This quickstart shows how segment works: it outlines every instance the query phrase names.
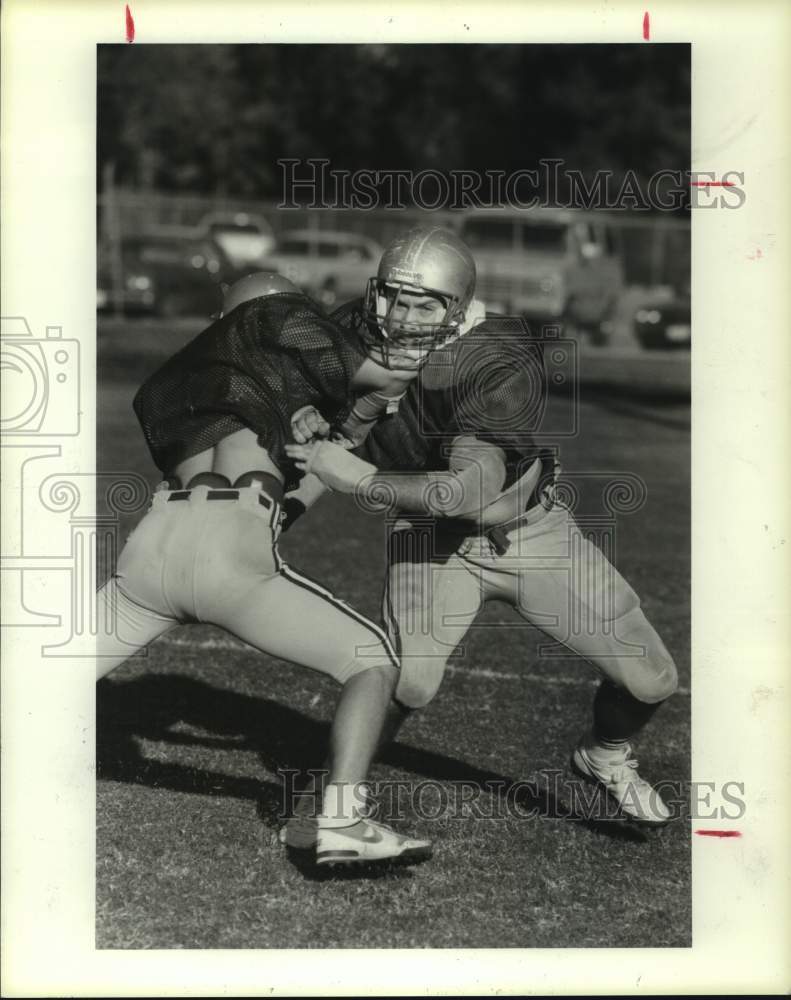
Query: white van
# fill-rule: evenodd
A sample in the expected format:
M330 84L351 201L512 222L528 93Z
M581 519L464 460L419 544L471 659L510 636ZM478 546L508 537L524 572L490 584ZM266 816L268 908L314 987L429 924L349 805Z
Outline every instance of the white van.
M565 323L589 332L595 341L604 340L624 286L623 264L617 251L614 233L606 218L600 214L573 209L473 209L461 221L460 234L472 251L478 270L477 296L481 298L489 311L520 314L541 323Z

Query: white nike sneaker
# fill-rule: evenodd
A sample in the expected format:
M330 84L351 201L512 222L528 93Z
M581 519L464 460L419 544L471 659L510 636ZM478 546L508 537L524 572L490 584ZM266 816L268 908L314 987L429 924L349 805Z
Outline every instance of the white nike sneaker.
M430 841L404 837L385 825L369 819L361 818L349 826L326 826L318 825L316 841L316 861L318 865L349 864L395 860L414 863L429 859L433 853Z
M606 760L594 759L582 743L572 752L571 765L574 771L586 780L603 788L618 805L621 814L634 822L648 826L659 827L669 822L671 815L660 795L638 772L638 762L632 755L632 748L627 744L623 750Z

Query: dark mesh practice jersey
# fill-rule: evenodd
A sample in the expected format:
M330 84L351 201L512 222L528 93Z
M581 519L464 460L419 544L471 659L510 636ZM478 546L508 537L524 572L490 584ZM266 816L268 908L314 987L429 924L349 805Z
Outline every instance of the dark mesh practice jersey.
M180 462L212 446L231 433L245 427L254 431L274 462L284 466L283 445L291 439L290 418L295 410L312 403L332 421L342 420L351 405L351 380L366 355L356 336L329 320L315 303L302 295L283 293L248 301L211 325L165 363L140 389L133 402L155 464L166 475Z
M382 418L371 431L358 453L383 471L434 470L447 469L450 444L458 435L470 435L501 447L505 453L507 470L506 489L524 472L525 465L540 455L534 436L540 427L546 402L546 382L542 346L532 339L518 318L492 317L478 325L448 348L432 352L418 379L411 384L396 413ZM352 303L336 311L332 317L353 336L363 321L359 303Z

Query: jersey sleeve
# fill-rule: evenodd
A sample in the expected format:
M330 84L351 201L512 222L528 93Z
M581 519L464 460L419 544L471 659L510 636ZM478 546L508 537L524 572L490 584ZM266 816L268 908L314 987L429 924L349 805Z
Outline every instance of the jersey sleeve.
M293 413L304 406L313 405L330 420L344 412L350 402L352 378L364 359L359 343L324 315L308 299L279 296L254 303L248 315L240 320L247 330L252 373L267 404L261 408L262 426L256 427L262 444L281 458L284 443L290 436L290 420Z
M289 351L297 353L308 380L317 396L324 400L345 402L351 396L351 384L353 376L364 360L364 356L355 343L346 336L342 330L330 322L314 318L312 324L306 328L302 317L297 315L288 317L283 329L283 340Z
M303 405L314 405L331 418L344 412L350 400L352 377L365 357L359 342L327 317L319 306L303 295L284 293L245 302L206 328L154 373L140 389L133 403L156 465L166 474L186 458L212 446L235 430L245 427L253 431L274 462L284 470L292 468L284 453L284 444L290 437L290 416Z

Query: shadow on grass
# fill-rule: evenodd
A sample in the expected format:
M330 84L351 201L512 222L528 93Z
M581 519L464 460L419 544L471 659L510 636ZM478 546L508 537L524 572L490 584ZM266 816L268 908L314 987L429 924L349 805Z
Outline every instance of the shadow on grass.
M308 882L351 882L361 880L367 881L376 880L404 881L413 878L412 862L403 862L391 861L387 863L375 862L368 864L356 863L348 866L318 867L311 851L287 849L287 858Z
M285 792L281 783L146 758L140 753L139 740L143 739L172 745L255 752L268 772L286 770L306 772L324 760L330 726L276 702L216 688L183 675L153 674L122 682L103 680L97 686L97 778L210 796L252 800L264 825L275 831L283 820ZM395 742L380 757L384 764L441 782L475 783L484 794L504 800L508 808L530 816L578 823L608 837L644 841L644 834L623 821L590 819L590 810L582 812L550 788L480 768L460 759ZM355 877L353 873L333 870L331 875L312 873L311 877ZM179 724L202 729L206 736L177 730ZM381 874L403 875L403 870L387 868ZM308 869L293 854L296 866L306 874Z

